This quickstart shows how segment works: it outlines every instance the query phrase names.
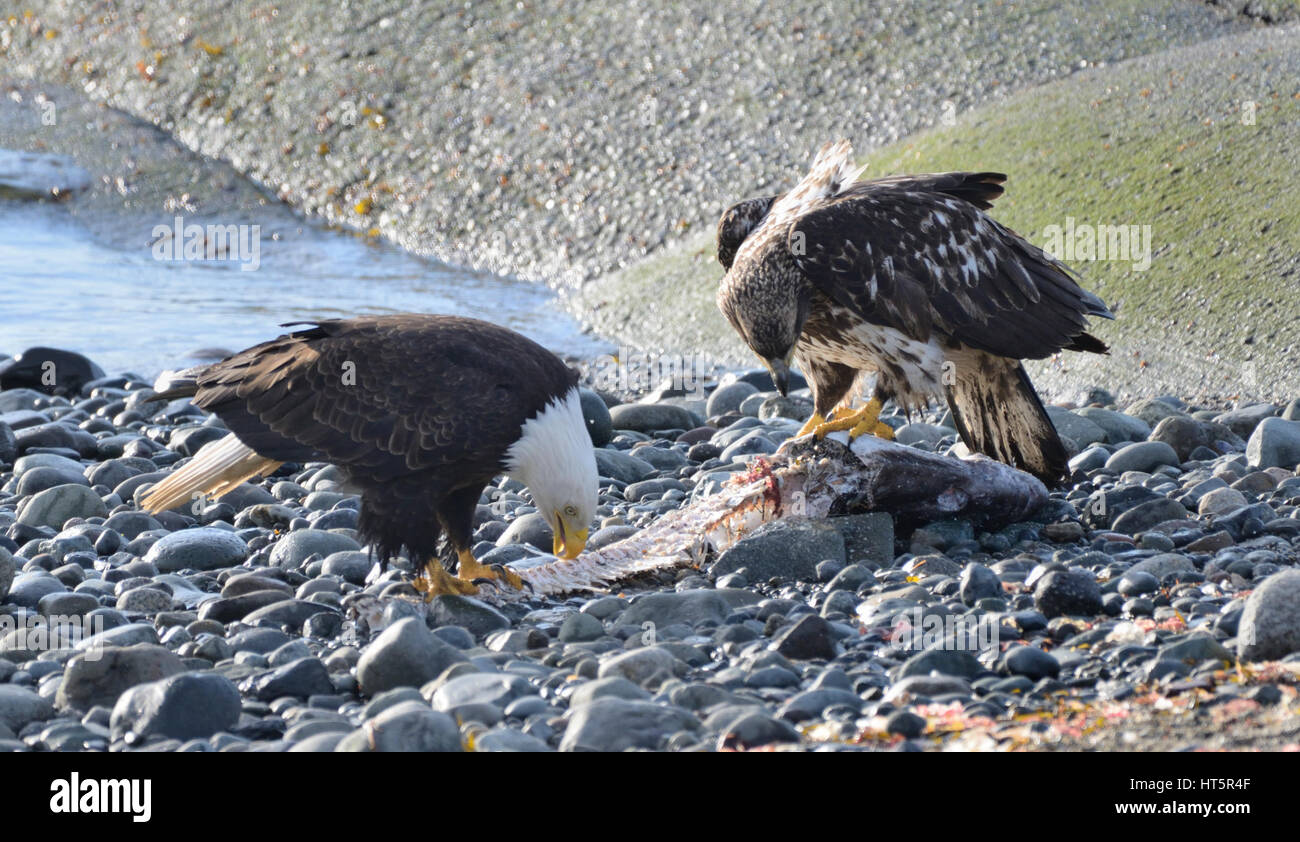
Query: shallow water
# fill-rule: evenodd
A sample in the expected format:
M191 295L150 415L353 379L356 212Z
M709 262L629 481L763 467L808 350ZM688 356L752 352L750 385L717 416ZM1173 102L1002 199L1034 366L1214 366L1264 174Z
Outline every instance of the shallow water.
M238 350L282 333L281 323L352 315L400 312L452 313L483 318L514 328L557 352L589 357L605 352L608 345L582 333L576 320L565 312L549 290L539 285L461 269L418 258L399 248L308 225L278 240L261 236L258 269L246 272L231 260L174 261L156 260L148 244L125 250L100 243L61 205L0 199L0 351L12 355L37 344L85 353L110 373L130 371L149 378L161 371L212 359L195 351Z

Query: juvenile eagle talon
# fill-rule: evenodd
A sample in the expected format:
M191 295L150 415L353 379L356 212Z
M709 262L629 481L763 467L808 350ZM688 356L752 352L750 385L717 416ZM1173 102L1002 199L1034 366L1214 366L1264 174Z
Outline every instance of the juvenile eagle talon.
M893 429L879 420L882 404L878 398L873 398L859 410L837 413L835 418L817 425L812 431L819 441L831 432L847 431L851 440L864 435L873 435L893 440Z
M811 433L827 421L819 412L814 412L794 435L788 441L802 437Z

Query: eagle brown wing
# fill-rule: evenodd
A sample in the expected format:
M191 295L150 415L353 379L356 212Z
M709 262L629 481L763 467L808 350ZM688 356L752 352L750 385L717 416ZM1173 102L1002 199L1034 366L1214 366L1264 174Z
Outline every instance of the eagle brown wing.
M1102 300L1080 288L1063 265L981 212L974 204L954 196L897 188L898 182L884 180L862 185L849 194L801 216L791 224L787 237L788 250L799 269L831 299L871 322L898 329L910 337L925 342L934 332L995 355L1014 358L1044 358L1064 348L1105 351L1104 344L1085 333L1087 315L1111 317Z
M994 201L1004 193L1002 184L1007 178L1005 174L996 172L974 172L956 171L943 173L897 175L880 177L857 182L846 189L845 195L860 195L884 189L946 195L968 202L981 209L990 209Z
M379 480L443 467L495 474L507 447L518 438L521 423L576 382L576 375L548 350L515 333L478 320L433 316L389 316L327 321L245 350L205 370L197 379L197 405L217 413L242 442L262 455L286 462L318 459L346 466L356 474Z
M993 172L949 172L945 173L889 176L857 182L846 189L845 195L855 195L883 188L942 194L967 201L982 209L991 209L993 201L1004 193L1001 185L1006 179L1005 174ZM736 203L726 210L720 219L716 236L716 251L718 259L725 269L730 269L736 252L747 237L762 221L774 202L781 197L777 195L752 198Z

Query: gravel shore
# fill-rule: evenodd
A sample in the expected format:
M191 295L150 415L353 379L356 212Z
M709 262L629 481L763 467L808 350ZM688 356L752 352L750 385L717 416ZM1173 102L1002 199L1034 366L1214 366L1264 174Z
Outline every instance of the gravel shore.
M405 559L370 583L371 558L356 536L359 502L328 464L291 465L224 498L147 516L135 500L225 428L186 400L154 404L148 380L54 350L63 394L38 392L40 371L20 377L0 352L0 751L1130 750L1300 748L1300 411L1292 340L1300 309L1267 291L1294 278L1296 122L1300 29L1273 26L1294 18L1294 4L1110 0L982 6L940 0L831 6L794 0L775 11L729 0L610 10L597 3L354 4L350 15L319 2L250 9L202 0L177 13L55 0L0 23L0 145L75 157L91 181L67 206L102 239L138 246L140 219L166 208L225 221L259 220L284 237L302 230L301 213L434 257L553 284L630 365L631 354L670 352L709 377L698 392L610 383L607 360L577 360L592 387L583 400L602 478L593 548L632 535L775 452L811 411L803 383L781 398L763 371L736 368L736 339L713 305L712 224L731 200L789 184L824 140L849 135L874 169L1003 168L1013 177L994 214L1027 234L1072 212L1156 227L1163 246L1149 275L1101 265L1085 276L1122 318L1098 331L1116 346L1110 359L1050 361L1033 371L1072 457L1070 478L1029 520L993 527L961 518L911 525L879 513L773 523L695 567L643 575L606 594L435 599L423 615L391 602L373 629L352 610L370 598L412 593ZM486 489L475 518L476 557L508 565L552 544L525 488L507 479ZM946 412L905 418L888 410L899 443L950 454L958 439ZM1258 105L1258 124L1240 120L1245 101Z
M1091 67L1253 28L1255 21L1187 0L1081 0L1067 4L1004 5L993 11L950 0L827 4L800 0L773 8L734 0L621 6L594 2L486 2L455 6L371 0L340 14L334 3L304 2L239 14L218 0L188 3L183 14L111 7L91 16L74 0L52 0L0 31L7 74L81 88L94 97L155 124L198 152L223 160L309 215L388 237L413 251L456 263L553 282L576 282L632 262L689 231L712 228L721 209L750 192L783 183L827 139L849 134L863 147L889 142L983 102Z
M225 430L186 400L151 405L149 386L130 375L102 377L86 364L87 381L66 399L16 387L0 392L0 647L0 747L18 750L248 751L746 749L841 750L1296 747L1300 721L1292 712L1300 666L1300 403L1203 409L1168 396L1118 408L1105 390L1093 390L1086 406L1050 410L1073 452L1072 477L1032 519L989 531L961 519L896 529L888 516L783 521L750 536L703 566L630 580L619 592L503 601L439 597L423 619L390 607L382 632L349 622L348 607L361 597L406 592L401 561L377 583L364 584L371 563L355 536L358 498L339 490L337 470L325 465L286 465L272 477L207 505L148 516L134 505L142 491ZM807 413L806 393L775 397L761 372L743 370L708 385L707 398L671 397L631 404L588 394L587 411L603 479L595 547L628 535L773 451ZM486 490L477 516L475 553L485 561L510 562L551 541L524 488L504 480ZM943 453L957 441L946 417L889 417L901 443ZM86 626L94 638L65 637ZM60 357L65 373L80 362Z

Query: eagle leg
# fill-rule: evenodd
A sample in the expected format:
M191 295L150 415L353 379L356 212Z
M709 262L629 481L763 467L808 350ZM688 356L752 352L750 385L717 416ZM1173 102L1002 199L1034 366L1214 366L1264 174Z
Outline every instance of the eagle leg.
M521 590L525 585L524 581L519 575L500 565L489 566L479 563L469 549L458 549L457 554L459 560L458 575L460 579L469 582L480 579L490 579L504 582L517 590Z
M830 433L848 430L850 439L869 434L890 440L894 438L892 427L878 420L883 405L879 397L873 397L867 404L854 411L836 413L834 420L824 422L816 426L811 432L820 440Z
M413 587L424 595L424 600L429 603L434 597L442 595L473 595L478 593L478 587L471 581L455 577L448 573L438 560L434 559L426 562L424 566L425 573L414 580ZM464 568L462 560L462 572Z
M825 423L826 419L818 412L814 412L798 431L791 438L798 438L810 434L819 426Z

